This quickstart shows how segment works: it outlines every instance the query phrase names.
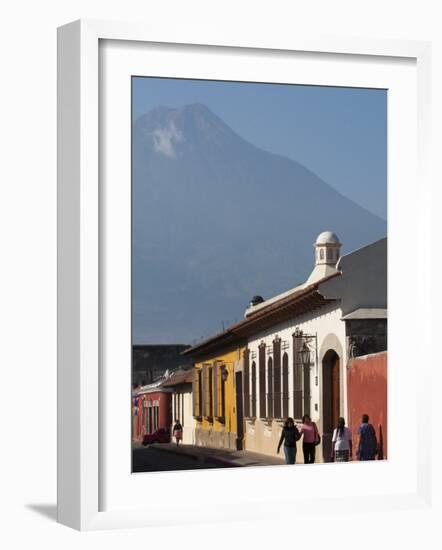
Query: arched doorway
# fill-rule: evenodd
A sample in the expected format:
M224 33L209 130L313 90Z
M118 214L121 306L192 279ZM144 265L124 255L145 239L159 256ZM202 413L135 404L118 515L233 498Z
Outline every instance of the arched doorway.
M340 412L341 395L340 394L340 359L335 350L329 349L324 356L322 362L322 417L323 435L322 439L323 445L323 457L325 462L329 462L331 454L333 429L336 427Z

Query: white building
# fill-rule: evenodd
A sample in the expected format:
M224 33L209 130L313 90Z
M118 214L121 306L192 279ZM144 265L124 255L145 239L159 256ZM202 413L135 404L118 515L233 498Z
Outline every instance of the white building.
M192 389L194 377L194 369L179 369L171 374L171 375L162 385L164 388L172 390L172 421L171 432L176 420L179 420L183 428L183 436L182 443L187 444L195 444L195 430L196 422L193 413L193 396Z
M245 320L240 323L242 332L248 331L248 344L243 367L245 442L246 450L275 455L284 419L291 415L297 422L307 412L317 424L323 440L317 458L327 460L331 451L331 435L339 416L347 417L347 397L346 368L349 356L359 346L368 347L371 352L386 349L387 273L387 240L383 239L341 257L339 238L332 231L319 234L315 244L315 267L306 282L284 293L267 300L255 296L246 311ZM298 461L303 459L298 451Z

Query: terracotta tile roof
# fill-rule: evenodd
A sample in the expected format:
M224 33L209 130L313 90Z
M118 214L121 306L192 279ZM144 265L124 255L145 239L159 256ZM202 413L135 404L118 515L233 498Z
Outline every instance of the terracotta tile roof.
M313 284L296 289L290 294L284 294L280 300L274 301L254 312L249 313L248 317L232 325L225 330L183 351L181 355L191 355L189 356L201 355L209 351L214 351L217 347L237 343L245 339L249 336L261 330L290 318L298 316L322 306L332 300L326 298L318 291L318 285L341 274L337 273L317 281Z

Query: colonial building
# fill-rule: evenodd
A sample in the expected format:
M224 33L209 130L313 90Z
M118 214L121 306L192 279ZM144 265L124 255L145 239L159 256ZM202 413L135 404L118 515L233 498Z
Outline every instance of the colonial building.
M252 304L246 311L246 321L250 322L267 311L272 323L248 338L248 357L244 364L245 410L245 448L259 452L275 454L283 420L289 415L299 422L304 414L309 414L317 424L323 439L319 458L328 461L331 453L331 438L339 416L348 417L347 369L351 358L360 354L386 350L386 312L387 305L386 238L341 257L339 238L333 232L323 232L315 242L315 267L305 283L269 300Z
M211 434L216 431L219 402L237 404L231 418L237 417L235 423L236 437L246 449L267 454L275 454L284 418L291 416L299 422L303 414L308 413L317 424L323 438L318 459L328 460L331 453L331 436L339 416L348 417L347 370L350 360L357 356L386 350L387 274L387 240L383 239L341 257L340 253L341 243L333 232L324 232L319 235L315 243L314 268L306 282L270 299L255 296L246 311L245 319L184 353L197 357L194 401L197 429L201 434L200 444L219 445ZM226 359L226 350L230 345L230 359L236 382L223 386L223 401L219 400L219 377ZM241 391L243 395L242 401L237 397Z
M172 389L162 387L163 382L169 378L169 373L166 373L160 380L155 383L138 387L132 391L132 439L135 441L141 441L145 435L153 433L161 428L169 428L172 422Z
M193 414L196 421L195 430L195 445L236 450L243 448L242 387L242 360L244 355L245 347L241 342L241 338L230 338L230 331L225 331L187 350L184 355L192 357L195 362L195 368L193 388Z
M172 420L171 431L176 420L179 420L183 428L183 438L182 442L185 444L195 444L195 430L196 422L193 414L194 410L193 401L193 384L195 377L195 372L193 368L190 369L179 369L173 372L166 381L162 383L162 387L172 391L171 399L172 405Z

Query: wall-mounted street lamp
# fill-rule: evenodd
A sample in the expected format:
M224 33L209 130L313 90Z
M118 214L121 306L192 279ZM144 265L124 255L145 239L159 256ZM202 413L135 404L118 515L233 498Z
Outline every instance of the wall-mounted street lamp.
M306 334L301 331L298 328L293 335L298 338L302 340L302 346L298 353L299 360L301 365L305 368L310 367L313 361L314 366L315 378L315 386L318 386L318 362L317 339L317 334Z
M306 368L311 366L310 365L311 361L310 360L311 352L307 344L307 343L304 342L304 344L302 348L299 352L300 357L302 365Z

